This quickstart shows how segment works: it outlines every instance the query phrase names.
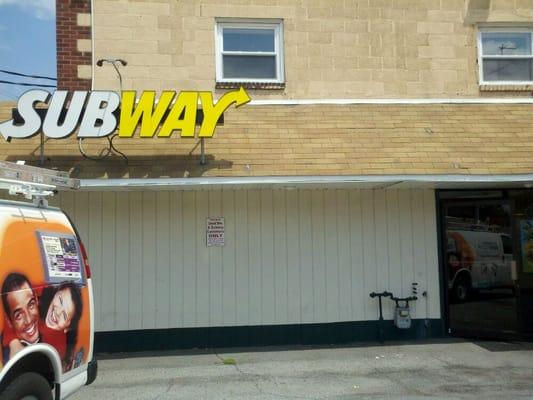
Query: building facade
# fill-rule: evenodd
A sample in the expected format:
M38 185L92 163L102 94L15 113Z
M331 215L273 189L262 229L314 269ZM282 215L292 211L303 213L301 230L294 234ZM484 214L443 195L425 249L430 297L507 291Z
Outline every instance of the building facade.
M526 265L522 225L528 222L532 182L533 3L529 0L224 0L179 1L57 0L58 89L72 90L155 91L209 91L216 97L243 86L253 100L249 104L226 111L214 137L202 143L198 137L140 138L48 140L44 146L44 165L65 170L83 180L80 193L63 193L55 199L76 221L89 251L95 280L96 323L101 350L122 350L289 343L335 343L378 339L378 302L368 294L388 290L401 298L418 293L411 305L412 327L406 331L393 326L394 301L384 299L384 331L387 338L421 338L466 331L509 332L526 337L532 330L533 279ZM469 278L450 272L448 255L456 253L465 258L463 250L450 248L451 232L484 231L482 242L497 249L485 257L480 247L475 249L478 264L462 265ZM0 144L4 159L38 161L39 137ZM509 255L508 283L479 285L474 270L479 267L486 276L497 275L496 259ZM224 246L207 246L208 218L224 218ZM469 301L450 301L461 282L472 295ZM513 237L513 251L504 251L502 237ZM12 103L2 107L2 121L9 118ZM495 293L506 303L501 310L490 296ZM489 243L488 232L500 235L497 242ZM467 314L482 316L469 326Z

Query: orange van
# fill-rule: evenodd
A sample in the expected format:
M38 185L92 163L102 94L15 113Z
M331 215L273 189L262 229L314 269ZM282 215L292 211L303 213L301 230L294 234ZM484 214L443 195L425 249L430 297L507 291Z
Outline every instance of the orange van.
M93 344L94 330L91 274L85 248L71 220L60 209L48 207L44 197L54 185L43 183L48 180L57 185L55 179L48 179L57 172L51 171L49 177L37 168L0 163L0 182L9 184L10 190L34 199L34 203L0 200L0 280L2 304L0 308L0 341L1 345L0 400L35 399L39 400L64 399L83 386L93 382L97 374L97 364L93 357ZM16 175L16 179L6 179L6 169L12 172L29 168L37 185L18 180L23 174Z

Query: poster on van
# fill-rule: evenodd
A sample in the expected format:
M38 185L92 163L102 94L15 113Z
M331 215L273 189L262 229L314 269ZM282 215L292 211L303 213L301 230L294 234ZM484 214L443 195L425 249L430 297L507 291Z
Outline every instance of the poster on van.
M82 256L76 236L66 217L59 212L46 210L34 215L17 207L7 208L0 210L0 282L2 302L0 309L0 321L1 365L5 365L27 347L37 344L43 344L52 347L61 362L63 371L67 372L86 363L89 354L90 338L89 297Z
M82 275L80 251L77 244L77 241L74 235L43 232L37 232L42 253L43 262L46 266L47 280L50 282L59 282L66 279L71 279L81 283Z
M533 220L522 220L520 223L520 240L521 246L522 268L523 272L528 273L533 273Z

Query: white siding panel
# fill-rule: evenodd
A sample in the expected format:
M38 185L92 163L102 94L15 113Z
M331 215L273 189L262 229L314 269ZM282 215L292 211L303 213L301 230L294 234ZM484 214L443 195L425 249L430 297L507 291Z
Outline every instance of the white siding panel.
M209 265L210 257L209 250L206 245L206 236L205 232L206 226L206 218L209 214L208 209L208 192L201 191L196 193L196 261L195 265L196 277L196 322L197 326L210 326L210 297L211 299L210 286L211 286Z
M182 192L170 192L170 198L169 213L168 217L170 234L169 235L170 257L170 274L169 283L170 287L169 306L169 327L184 326L184 305L185 301L184 276L184 242L185 244Z
M387 238L388 246L387 250L388 258L388 274L389 282L388 286L389 290L399 297L404 297L410 295L406 288L402 287L401 276L402 267L400 254L401 252L400 237L402 233L400 225L398 190L390 190L386 192L386 204L387 208L386 212L387 234Z
M426 231L424 213L424 194L422 190L413 190L412 193L413 227L414 271L414 279L404 286L409 287L414 282L418 283L418 286L425 287L427 281L426 262L425 229ZM413 316L416 318L425 318L425 306L420 302L413 302Z
M337 230L336 235L336 244L338 255L337 261L338 267L338 279L339 285L337 295L338 309L338 318L342 321L348 321L352 319L352 267L350 237L350 224L349 193L345 190L336 190L337 209L336 216Z
M184 299L183 307L184 313L183 326L192 327L196 326L197 321L196 294L196 211L195 213L196 206L195 202L196 198L196 192L183 192L183 221L184 263L183 285Z
M116 247L116 231L115 227L116 209L115 193L111 192L103 192L102 197L102 260L105 264L105 268L102 269L100 274L102 278L101 283L101 310L100 321L103 326L116 326L116 304L115 300L116 288L116 265L115 261Z
M116 275L117 279L115 283L115 313L116 317L115 324L115 328L119 330L127 330L128 327L130 307L128 295L131 277L130 276L130 251L131 243L129 243L130 227L130 209L129 194L124 192L117 192L116 197L116 215L115 219L116 223L116 244L115 267ZM85 229L80 226L79 229Z
M326 295L325 242L324 204L324 191L320 190L312 190L312 229L311 233L312 239L312 263L313 269L312 273L313 285L313 322L327 321L326 302Z
M410 284L413 282L414 276L414 253L413 230L412 209L411 198L412 194L411 191L405 191L399 190L399 202L400 224L401 233L399 237L400 241L400 250L401 270L400 279L402 291L402 296L407 296Z
M236 325L245 325L249 324L250 318L250 273L249 252L248 237L249 239L248 224L248 191L235 191L235 207L236 227L238 227L235 234L236 266L235 286L236 288Z
M339 296L340 288L338 258L339 260L338 241L337 214L337 190L327 190L325 193L324 203L325 211L325 272L326 306L325 310L327 321L340 321Z
M365 286L364 254L363 249L363 237L362 202L360 190L353 190L349 192L350 249L351 267L351 298L352 320L365 320L365 311L368 294L364 292L368 290ZM373 289L368 291L370 293Z
M63 196L59 199L59 203L58 205L63 209L72 217L73 217L73 213L75 210L75 201L74 196L75 196L74 192L65 192Z
M87 239L86 235L89 230L89 193L85 192L77 193L74 198L75 200L74 205L74 209L71 213L71 218L75 218L76 221L80 221L77 224L77 228L81 236L81 239L85 242Z
M428 290L428 298L415 302L415 317L420 318L438 318L440 314L436 219L434 191L417 190L243 190L169 192L63 193L57 201L73 218L88 249L94 278L97 331L162 328L307 323L372 320L378 317L378 302L368 297L371 291L390 290L404 297L411 293L411 283L417 281L421 292ZM206 243L206 220L208 216L225 218L225 247L208 247ZM386 300L384 304L385 316L391 318L393 303Z
M299 241L300 279L301 317L300 321L303 323L310 323L314 322L314 296L313 273L312 235L311 190L302 190L299 194L299 205L298 209L299 217Z
M235 192L231 191L224 191L222 194L222 207L221 214L225 219L225 239L226 245L221 249L222 255L222 312L221 316L223 325L235 325L237 320L236 315L237 306L236 291L236 225L235 202Z
M376 253L376 283L378 291L391 290L389 273L388 232L388 227L386 193L385 191L374 191L374 212L375 238L374 245ZM392 308L388 307L383 307L383 315L385 319L389 319L393 317ZM372 302L376 302L375 298Z
M170 287L170 250L171 248L169 240L170 234L170 222L169 218L170 210L170 192L158 192L156 195L156 232L155 236L156 244L156 264L155 268L156 286L156 291L155 295L156 301L156 319L155 323L157 327L168 328L170 319L170 308L171 306L169 301L171 288Z
M435 227L436 201L434 192L430 191L424 191L424 208L425 228L426 268L427 277L426 284L419 287L418 296L425 302L429 302L423 306L427 308L427 317L425 312L423 317L434 318L440 317L440 296L439 273L438 264L434 261L438 259L438 236ZM423 291L427 289L427 297L425 300L422 296Z
M113 311L107 309L107 305L103 305L103 298L102 294L103 286L103 277L104 271L108 266L108 261L103 258L102 248L103 238L102 232L103 228L102 223L103 214L102 205L102 193L94 192L96 193L89 193L89 218L88 223L89 231L87 236L88 238L87 249L89 253L91 267L93 268L92 273L94 292L95 314L95 330L113 330L112 326L103 325L104 315ZM138 303L140 307L142 304L139 298ZM136 293L140 294L140 290Z
M261 197L260 202L261 206L261 220L260 224L261 228L261 241L257 250L261 255L260 272L261 270L261 306L262 324L269 325L276 323L275 312L275 304L276 306L275 293L274 254L274 236L273 213L273 194L272 190L261 190Z
M377 319L376 308L376 300L369 297L367 294L373 291L381 291L387 288L377 278L378 268L376 258L376 225L375 220L374 191L366 191L361 191L362 215L362 225L363 233L362 237L363 269L363 293L358 293L364 300L360 303L364 308L364 320Z
M287 321L293 321L293 323L298 323L302 322L302 305L301 288L303 284L301 275L300 248L300 234L299 209L299 193L295 190L291 190L286 193L287 209L287 269L287 289L288 293L287 312Z
M248 193L248 226L242 228L248 230L248 239L249 293L249 297L244 301L248 301L250 305L248 319L251 325L262 325L262 284L261 279L262 275L261 270L261 213L260 190L253 190Z
M143 297L142 293L145 289L142 278L143 263L142 256L143 230L142 218L143 198L142 193L139 192L129 193L129 209L130 213L129 217L130 221L129 225L130 229L129 234L129 247L130 261L128 278L129 284L128 292L129 298L129 319L128 323L129 329L142 329ZM106 268L108 266L100 264L96 265L96 261L91 263L94 269ZM92 249L90 246L87 250L91 259L92 256ZM110 329L107 327L99 327L97 324L96 329L105 330Z
M140 291L142 299L142 316L141 321L143 329L152 329L156 327L156 278L158 266L156 243L156 192L144 192L142 195L142 209L141 220L142 240L142 255L141 278L142 286Z
M274 220L273 230L274 234L274 272L275 322L280 324L285 323L288 319L289 306L288 301L288 245L287 230L286 191L282 190L277 190L273 192L274 200L273 208Z

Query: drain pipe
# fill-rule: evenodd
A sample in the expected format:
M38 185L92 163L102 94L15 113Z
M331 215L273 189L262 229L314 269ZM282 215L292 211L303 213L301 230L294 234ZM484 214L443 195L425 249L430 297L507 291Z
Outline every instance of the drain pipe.
M95 34L94 13L95 13L94 6L94 0L91 0L91 10L90 14L91 32L91 52L92 56L91 67L91 91L95 90L94 89L95 73Z

